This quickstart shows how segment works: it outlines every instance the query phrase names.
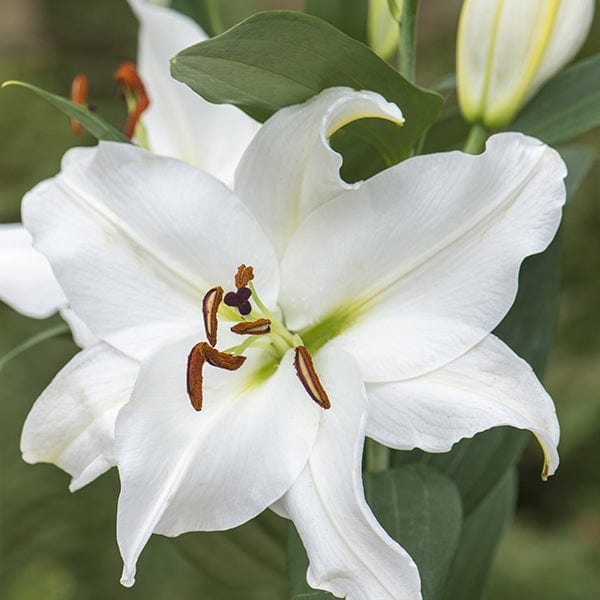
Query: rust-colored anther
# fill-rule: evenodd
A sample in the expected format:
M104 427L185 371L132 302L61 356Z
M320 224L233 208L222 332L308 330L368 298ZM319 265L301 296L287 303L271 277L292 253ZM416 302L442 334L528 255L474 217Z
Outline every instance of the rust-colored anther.
M251 322L241 322L234 325L229 329L236 334L245 335L263 335L271 333L271 321L268 319L262 318Z
M88 79L84 74L79 74L74 77L71 86L71 95L70 97L71 101L79 105L85 105L87 97L88 87ZM79 135L83 132L83 127L79 121L73 118L69 118L70 124L72 130L75 135Z
M206 361L203 347L206 343L202 342L195 345L192 349L188 357L187 370L187 392L191 402L192 406L196 411L200 411L202 408L203 395L202 391L203 377L203 366Z
M206 342L199 342L192 349L188 357L187 368L187 392L193 407L196 411L202 410L203 396L203 368L206 362L216 367L232 371L241 368L247 357L223 353L219 351Z
M297 375L306 391L313 400L320 406L325 409L329 409L331 404L327 394L315 370L311 356L307 349L303 346L298 346L295 350L294 364Z
M134 64L130 62L126 62L121 64L113 76L119 86L121 93L125 96L130 93L135 99L135 104L129 115L123 131L124 135L130 139L133 137L138 122L142 114L148 107L150 103L145 87L140 77Z
M213 366L231 371L239 369L246 360L246 356L235 355L221 352L206 343L203 343L203 351L206 361Z
M254 279L253 267L243 264L238 267L238 270L235 276L235 286L239 289L247 285L250 280Z
M211 346L215 346L217 342L218 316L219 307L223 299L224 291L222 287L218 286L208 291L204 297L202 306L204 323L207 339Z

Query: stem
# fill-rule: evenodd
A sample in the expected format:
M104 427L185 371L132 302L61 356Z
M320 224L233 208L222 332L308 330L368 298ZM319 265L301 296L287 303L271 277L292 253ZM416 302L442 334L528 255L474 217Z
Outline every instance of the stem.
M485 143L489 135L489 131L481 123L475 123L470 131L467 139L463 148L463 152L471 154L480 154L485 147Z
M391 458L390 449L367 437L366 442L366 470L369 472L376 473L384 471L390 467L390 460Z
M47 340L70 332L69 326L63 323L45 330L32 336L2 356L0 358L0 372L4 366L12 360L30 349Z
M211 33L211 37L217 36L225 30L218 8L218 0L205 0L204 3L205 11Z
M399 35L399 71L402 76L410 82L414 84L416 77L416 50L417 28L417 20L419 4L419 0L404 0L402 4L402 12L399 23L400 34Z

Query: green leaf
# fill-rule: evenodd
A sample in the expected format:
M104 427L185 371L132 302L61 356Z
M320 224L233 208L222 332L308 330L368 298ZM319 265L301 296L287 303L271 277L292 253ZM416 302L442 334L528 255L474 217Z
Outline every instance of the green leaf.
M600 125L600 54L596 54L569 67L551 80L533 99L524 109L510 128L539 138L549 144L556 144L568 141L580 134Z
M582 184L598 157L596 150L594 148L579 144L567 145L557 148L567 166L568 174L565 181L567 192L567 201L571 201L576 195Z
M412 465L379 473L368 473L364 475L365 496L375 515L386 531L406 549L418 565L421 577L424 600L439 600L460 538L462 511L459 493L452 481L435 470L423 465ZM293 600L308 599L314 600L332 598L330 594L313 590L306 583L307 558L301 542L294 528L290 526L288 541L288 570Z
M361 42L367 44L367 30L368 0L305 0L305 12L326 21L349 36Z
M385 62L364 45L317 18L300 13L281 11L272 11L254 15L217 38L200 43L179 53L172 62L171 71L175 78L187 84L195 91L211 102L234 104L262 122L280 108L305 101L322 90L334 86L347 86L357 89L373 90L400 106L406 119L404 126L391 128L394 136L383 145L394 150L393 162L397 162L408 155L420 136L435 120L442 103L441 96L410 84Z
M208 36L213 37L223 32L224 28L219 11L219 4L218 0L171 0L170 7L188 16L197 22L200 26L207 34Z
M365 494L368 502L379 521L389 534L405 548L418 565L422 586L423 600L440 600L452 561L459 542L462 520L462 507L459 493L454 483L436 470L424 465L411 465L402 468L376 473L365 474Z
M89 111L87 107L75 103L65 98L48 92L30 84L19 81L7 81L2 84L2 88L10 86L19 86L27 89L35 93L57 108L67 116L75 119L79 121L83 127L99 140L103 140L129 143L129 140L119 131L96 114Z
M505 475L464 522L457 550L443 596L443 600L474 600L482 598L485 586L496 549L504 532L511 521L516 501L516 487L517 479L515 471L511 469Z

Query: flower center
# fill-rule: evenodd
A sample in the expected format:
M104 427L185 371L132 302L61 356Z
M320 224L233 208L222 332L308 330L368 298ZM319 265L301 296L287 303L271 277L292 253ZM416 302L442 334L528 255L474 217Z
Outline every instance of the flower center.
M268 310L258 295L252 282L254 275L252 267L241 264L235 276L236 290L225 294L223 288L219 286L208 291L203 300L203 317L207 340L197 343L189 354L187 368L187 389L193 409L201 410L203 399L203 368L206 363L214 367L229 370L236 370L242 367L246 359L245 352L252 347L259 347L270 353L278 363L294 347L294 367L298 378L309 396L320 406L325 409L331 408L329 398L317 374L311 357L300 336L289 331L283 323ZM240 344L221 351L216 348L219 313L223 312L222 301L228 307L235 309L227 311L227 317L238 322L229 328L234 333L248 337ZM257 308L252 308L252 300Z

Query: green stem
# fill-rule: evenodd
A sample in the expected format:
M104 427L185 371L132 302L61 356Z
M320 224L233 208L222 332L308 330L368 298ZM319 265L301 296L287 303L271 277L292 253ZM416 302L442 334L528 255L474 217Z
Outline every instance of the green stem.
M402 12L399 23L400 34L399 35L399 71L402 76L410 82L414 83L416 79L416 52L417 24L419 0L404 0L402 4Z
M218 7L218 0L205 0L204 3L205 11L211 33L211 37L217 36L225 30L220 14Z
M2 356L0 358L0 371L11 361L30 349L47 340L71 332L67 324L61 324L47 329L34 335L23 342Z
M480 154L484 148L485 144L490 132L480 122L473 125L470 131L467 139L463 148L463 152L471 154Z
M391 454L390 449L367 437L366 442L366 469L368 472L377 473L387 470L390 466Z

